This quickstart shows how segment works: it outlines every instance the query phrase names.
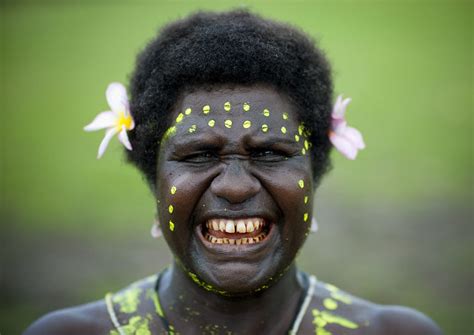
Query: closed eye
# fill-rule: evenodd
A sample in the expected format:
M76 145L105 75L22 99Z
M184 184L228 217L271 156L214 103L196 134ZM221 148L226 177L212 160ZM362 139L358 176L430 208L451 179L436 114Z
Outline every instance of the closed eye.
M281 161L286 160L291 156L285 152L278 150L266 149L262 149L260 150L254 150L251 154L251 156L252 160L262 162L277 162Z
M189 163L200 164L208 163L217 161L218 160L218 156L214 152L208 151L202 151L204 152L199 152L187 155L180 159L180 161Z

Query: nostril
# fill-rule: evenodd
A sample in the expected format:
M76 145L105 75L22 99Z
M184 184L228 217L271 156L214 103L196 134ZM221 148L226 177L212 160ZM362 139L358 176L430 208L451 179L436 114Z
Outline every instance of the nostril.
M211 190L216 196L226 199L230 203L242 203L256 195L260 191L261 187L260 181L247 170L239 161L233 162L227 165L223 171L212 181Z

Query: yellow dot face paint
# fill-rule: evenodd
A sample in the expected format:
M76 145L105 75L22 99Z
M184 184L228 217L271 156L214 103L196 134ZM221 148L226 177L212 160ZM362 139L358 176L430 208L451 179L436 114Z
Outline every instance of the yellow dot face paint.
M305 185L304 180L300 179L298 182L299 187L302 189L303 189Z
M192 125L188 130L189 133L194 133L195 132L197 128L196 125Z
M296 142L299 142L300 138L299 135L295 134L295 136L294 137Z
M173 196L175 194L177 190L176 186L172 186L170 190L170 192Z
M309 198L310 197L306 196L304 198L304 204L307 204L309 200Z
M263 110L263 114L265 117L269 117L270 115L270 111L267 109L265 109Z
M248 112L250 110L250 106L249 103L244 103L243 106L243 110L244 112Z
M184 114L183 113L179 113L176 119L176 123L180 123L183 119L184 118Z
M172 214L174 210L174 209L173 205L169 205L168 210L170 214Z
M301 123L298 127L298 132L300 136L303 135L304 129L304 127Z
M173 221L171 219L169 222L169 227L170 231L174 231L175 225Z
M204 114L207 114L205 115L209 114L210 110L210 106L208 105L204 105L206 106L203 106L202 110Z
M286 112L282 114L282 118L285 120L288 120L288 112L287 114Z
M226 119L228 120L225 120L224 124L226 128L230 128L228 129L232 128L232 120Z
M286 127L282 126L284 127L281 127L281 132L284 134L288 133L287 132L287 131Z
M185 111L185 115L190 115L192 111L192 109L191 108L187 108Z
M306 149L304 148L303 147L301 151L302 155L306 155Z
M303 219L305 223L306 222L308 221L309 215L308 213L304 213Z
M247 120L243 122L243 128L247 129L251 127L251 121Z
M264 132L264 133L268 132L268 128L269 129L267 124L263 124L261 127L262 132Z
M225 102L224 106L224 110L227 112L230 112L231 108L231 106L230 102Z
M323 300L323 304L326 309L333 310L337 309L338 305L336 301L332 299L328 298L327 298Z
M214 127L215 125L215 120L209 120L208 124L210 128L211 127Z
M309 143L306 139L304 142L304 147L307 151L309 148Z

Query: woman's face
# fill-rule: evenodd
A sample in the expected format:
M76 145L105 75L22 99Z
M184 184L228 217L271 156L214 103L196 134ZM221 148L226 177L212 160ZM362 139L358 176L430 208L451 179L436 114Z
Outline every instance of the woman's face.
M212 291L237 295L246 294L266 288L283 275L290 265L303 244L310 226L312 206L312 168L304 128L300 124L293 106L286 97L273 89L262 86L242 87L221 87L210 91L200 90L184 95L174 110L173 124L163 138L159 154L157 187L158 213L164 235L178 262L194 281Z

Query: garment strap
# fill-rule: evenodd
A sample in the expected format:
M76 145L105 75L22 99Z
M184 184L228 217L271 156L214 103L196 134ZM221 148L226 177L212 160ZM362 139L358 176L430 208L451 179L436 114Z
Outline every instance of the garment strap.
M304 316L308 308L315 290L316 282L316 277L314 276L310 276L309 279L309 283L303 302L300 306L300 308L297 314L294 322L289 332L288 331L288 335L296 335L298 331Z
M108 293L105 297L105 301L108 313L112 323L120 335L126 335L123 329L118 320L117 316L113 307L112 297L112 293Z

